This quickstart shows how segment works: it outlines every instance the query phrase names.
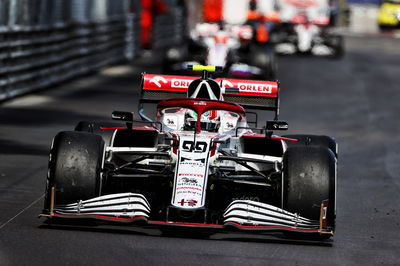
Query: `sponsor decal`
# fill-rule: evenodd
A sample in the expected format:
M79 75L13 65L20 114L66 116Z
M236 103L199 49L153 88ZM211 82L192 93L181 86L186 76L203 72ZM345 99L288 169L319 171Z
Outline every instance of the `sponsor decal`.
M269 94L272 93L272 88L273 90L274 85L270 84L266 84L248 83L238 83L239 91L242 92L252 92Z
M226 126L225 124L226 128L233 128L234 127L233 123L227 122L226 121Z
M203 164L205 163L205 159L204 158L202 159L192 159L184 157L181 157L181 163L184 164L193 164L197 165L199 164Z
M204 177L204 174L192 173L179 173L178 176L184 176L188 177L189 176L196 177L200 177L200 178Z
M183 199L178 203L182 206L186 205L185 204L191 207L197 206L196 205L198 201L193 199L187 200Z
M194 186L181 186L177 188L179 194L179 190L184 190L184 193L187 193L189 191L197 191L202 192L202 189ZM197 193L192 193L195 194Z
M288 125L286 124L281 124L277 123L272 126L276 129L288 129Z
M177 117L168 115L163 118L163 123L168 127L173 129L177 129L178 125L178 121Z
M225 88L232 88L235 86L228 80L222 80L222 87Z
M260 201L259 197L257 197L242 195L244 196L232 198L232 201L239 200L247 200L259 202Z
M193 178L191 178L183 177L181 180L182 182L187 183L192 183L196 184L198 183L197 179Z
M154 83L157 87L161 88L162 86L163 85L159 82L161 82L165 84L169 82L163 77L161 76L157 76L153 77L150 81L150 83Z
M192 81L193 80L179 79L172 79L171 82L171 87L176 88L188 88L188 87Z

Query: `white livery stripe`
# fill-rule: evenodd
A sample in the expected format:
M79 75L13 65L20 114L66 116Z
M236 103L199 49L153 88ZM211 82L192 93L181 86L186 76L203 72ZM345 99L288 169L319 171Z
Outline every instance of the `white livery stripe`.
M290 226L298 228L319 228L319 221L311 220L293 213L291 213L280 208L264 203L257 202L248 200L236 200L231 203L227 208L223 215L224 219L224 223L231 222L246 225L260 225L267 226L271 225L278 226Z
M140 194L132 193L121 193L117 194L114 194L98 197L91 199L70 204L64 205L57 205L54 210L56 214L75 215L77 216L82 215L98 215L118 217L124 216L131 217L142 216L149 217L150 213L150 206L148 202L144 196Z

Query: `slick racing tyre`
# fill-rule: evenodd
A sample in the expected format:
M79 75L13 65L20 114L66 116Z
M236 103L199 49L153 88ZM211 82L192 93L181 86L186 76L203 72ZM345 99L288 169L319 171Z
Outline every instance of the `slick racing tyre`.
M335 226L336 187L336 159L332 151L327 148L319 146L299 146L297 147L289 147L284 155L283 162L283 181L282 196L283 208L289 212L296 213L303 217L310 219L319 221L320 217L320 208L322 201L329 200L327 214L328 227L334 230Z
M344 56L344 40L342 36L338 35L331 35L333 36L329 36L327 40L327 44L332 50L332 55L329 57L333 58L338 59Z
M121 123L111 122L98 122L80 121L76 126L74 130L77 131L92 133L101 136L106 144L106 145L110 145L112 137L114 132L113 128L125 128L125 125Z
M97 135L81 132L66 131L58 133L54 139L50 153L45 202L44 210L49 210L51 198L51 188L55 187L55 205L64 204L75 203L81 200L85 200L99 196L101 187L101 172L103 164L105 144L102 138Z
M283 137L294 139L297 139L297 141L285 141L288 146L288 147L301 146L321 146L330 149L334 154L336 158L338 155L338 146L335 139L329 136L319 135L299 135L295 134L297 135L284 135Z

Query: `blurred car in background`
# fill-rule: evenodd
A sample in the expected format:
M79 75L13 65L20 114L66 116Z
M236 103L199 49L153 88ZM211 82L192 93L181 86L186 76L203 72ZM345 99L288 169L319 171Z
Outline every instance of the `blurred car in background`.
M381 30L385 30L386 29L400 27L400 0L386 0L381 3L381 4L378 15L378 24Z
M328 0L311 0L307 1L297 0L283 1L277 0L277 10L280 15L280 20L281 24L275 27L274 33L274 39L276 43L275 49L278 54L296 54L294 53L310 54L318 56L326 56L336 58L341 57L344 52L344 44L342 36L334 32L331 21L332 14L330 5Z
M276 77L276 67L275 56L273 48L263 44L253 42L253 30L251 26L247 25L224 25L220 23L198 23L191 34L186 46L181 46L171 47L165 51L162 67L165 74L191 74L190 65L202 64L220 66L224 68L223 76L240 78L253 79L274 80Z

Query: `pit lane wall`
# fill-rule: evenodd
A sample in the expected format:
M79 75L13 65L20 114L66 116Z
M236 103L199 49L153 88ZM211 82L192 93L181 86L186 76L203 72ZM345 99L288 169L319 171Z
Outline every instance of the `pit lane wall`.
M103 67L117 63L133 61L140 53L141 47L142 10L145 0L0 0L0 101L47 87L56 85L73 78L96 71ZM155 15L151 39L157 49L181 41L183 34L182 28L184 12L181 7L177 4L178 0L149 0L158 3L164 2L166 11Z

